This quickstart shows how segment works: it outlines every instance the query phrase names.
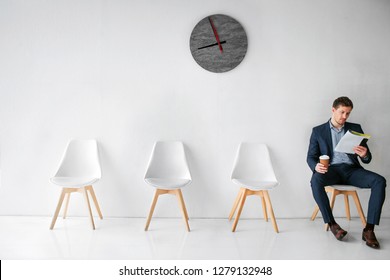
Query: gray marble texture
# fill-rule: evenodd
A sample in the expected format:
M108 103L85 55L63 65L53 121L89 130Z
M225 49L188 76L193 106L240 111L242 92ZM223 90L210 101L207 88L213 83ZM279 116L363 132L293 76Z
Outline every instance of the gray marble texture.
M220 42L227 41L222 44L223 50L221 53L218 44L208 17L201 20L193 29L190 39L190 49L193 57L198 64L205 69L212 72L219 73L225 72L231 70L241 63L245 56L248 44L246 33L245 31L239 22L229 16L217 14L211 16L214 25L219 35ZM201 47L212 45L213 44L217 44L213 46L201 49Z

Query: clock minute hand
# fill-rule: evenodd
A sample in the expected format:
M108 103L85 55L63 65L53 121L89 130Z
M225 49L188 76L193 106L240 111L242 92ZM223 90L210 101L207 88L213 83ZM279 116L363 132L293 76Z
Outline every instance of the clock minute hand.
M198 50L211 47L219 45L217 44L219 43L215 43L213 44L212 44L204 46L198 48ZM220 43L221 45L226 43L226 41L221 41Z
M223 51L223 50L218 34L216 29L211 18L212 17L209 17L209 21L212 28L214 34L217 41L217 43L219 47L221 54Z

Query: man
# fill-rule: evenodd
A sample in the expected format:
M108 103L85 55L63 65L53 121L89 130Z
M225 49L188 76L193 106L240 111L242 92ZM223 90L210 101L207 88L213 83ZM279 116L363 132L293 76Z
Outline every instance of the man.
M332 213L328 197L325 190L325 186L339 184L352 185L361 188L367 188L371 189L371 193L368 205L367 223L362 233L362 238L369 247L378 249L380 246L376 238L374 231L374 226L379 224L382 208L385 198L385 192L386 182L385 178L378 174L364 169L358 160L367 165L371 161L372 156L367 144L354 147L354 154L347 154L334 151L336 146L346 131L351 130L361 133L363 133L362 127L358 124L346 122L353 108L353 102L347 97L339 97L333 102L331 119L327 122L323 124L313 128L310 141L307 157L307 162L313 173L311 180L311 185L313 196L319 207L325 223L329 224L331 231L338 240L342 240L347 233L336 222ZM330 158L330 164L328 168L319 162L320 155L328 155Z

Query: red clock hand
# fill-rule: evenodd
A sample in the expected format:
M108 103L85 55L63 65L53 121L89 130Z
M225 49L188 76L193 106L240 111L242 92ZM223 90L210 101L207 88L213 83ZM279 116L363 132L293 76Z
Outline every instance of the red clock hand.
M211 18L212 17L209 17L209 21L211 25L212 29L216 39L221 53L223 52L223 50L218 34L216 29Z

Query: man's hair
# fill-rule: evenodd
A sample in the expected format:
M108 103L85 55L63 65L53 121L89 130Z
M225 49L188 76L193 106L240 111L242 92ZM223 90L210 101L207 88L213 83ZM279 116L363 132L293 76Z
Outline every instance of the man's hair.
M349 107L353 108L353 103L348 97L344 96L340 97L338 97L338 98L334 100L333 104L333 108L337 109L340 106Z

